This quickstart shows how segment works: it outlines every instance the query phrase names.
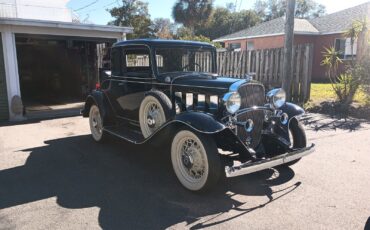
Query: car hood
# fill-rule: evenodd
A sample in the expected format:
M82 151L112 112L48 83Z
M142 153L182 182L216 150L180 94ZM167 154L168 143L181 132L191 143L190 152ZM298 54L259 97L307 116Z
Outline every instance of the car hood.
M214 92L223 93L228 92L231 85L236 82L241 81L245 81L241 79L222 77L221 77L209 75L191 75L183 76L185 75L181 76L178 76L171 79L173 81L171 81L174 87L179 88L186 88L187 91L193 91L200 92L198 91L206 92L210 91Z

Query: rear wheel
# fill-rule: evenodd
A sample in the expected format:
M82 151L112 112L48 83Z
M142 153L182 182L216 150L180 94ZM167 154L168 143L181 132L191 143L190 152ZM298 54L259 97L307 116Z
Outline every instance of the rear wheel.
M221 164L216 144L212 137L201 134L197 134L188 130L180 130L175 136L172 142L171 149L171 159L174 171L178 179L183 186L189 190L194 191L204 191L215 185L219 180L221 169Z
M91 132L93 139L97 142L102 142L105 138L106 135L104 131L103 130L103 125L102 120L98 106L94 105L93 104L90 108L89 117L89 123Z
M141 104L139 112L139 118L140 126L142 133L145 138L149 137L152 134L172 117L172 105L170 99L166 95L161 92L156 91L152 91L150 94L145 97Z

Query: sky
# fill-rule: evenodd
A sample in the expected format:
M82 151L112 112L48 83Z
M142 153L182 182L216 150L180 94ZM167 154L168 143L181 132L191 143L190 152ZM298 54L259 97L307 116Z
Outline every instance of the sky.
M87 20L92 23L105 25L111 20L110 13L105 9L112 8L118 6L121 0L70 0L67 5L67 7L72 9L79 15L81 20ZM176 0L142 0L149 3L149 12L152 19L160 17L168 18L172 18L171 15L172 8ZM316 0L316 2L325 5L328 13L332 13L338 11L361 4L370 1L368 0ZM237 5L237 10L248 9L253 7L254 0L215 0L214 3L215 6L226 6L227 3L232 2Z

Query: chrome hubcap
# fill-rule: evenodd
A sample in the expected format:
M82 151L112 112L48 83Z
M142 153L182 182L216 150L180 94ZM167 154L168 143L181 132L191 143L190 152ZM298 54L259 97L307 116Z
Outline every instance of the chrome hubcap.
M147 123L150 128L154 128L156 123L155 119L151 116L149 115L147 118Z
M94 128L97 128L98 124L98 123L94 117L92 123Z
M156 127L162 123L162 121L158 105L156 103L152 103L148 105L147 112L148 115L147 116L146 122L149 128L154 129L159 127Z
M192 157L188 155L182 155L182 162L186 168L191 169L193 165L194 162Z

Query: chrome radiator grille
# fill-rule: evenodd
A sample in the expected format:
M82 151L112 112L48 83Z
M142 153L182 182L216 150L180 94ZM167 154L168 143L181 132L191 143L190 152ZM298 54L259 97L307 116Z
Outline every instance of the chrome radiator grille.
M237 117L238 122L246 122L249 118L254 122L254 129L250 132L246 131L245 127L241 126L237 126L237 134L240 139L245 143L252 148L255 148L260 142L264 119L264 111L260 110L256 111L253 111L242 114ZM240 86L238 91L242 99L241 105L240 109L249 108L255 106L263 106L265 103L265 94L263 85L251 83Z

